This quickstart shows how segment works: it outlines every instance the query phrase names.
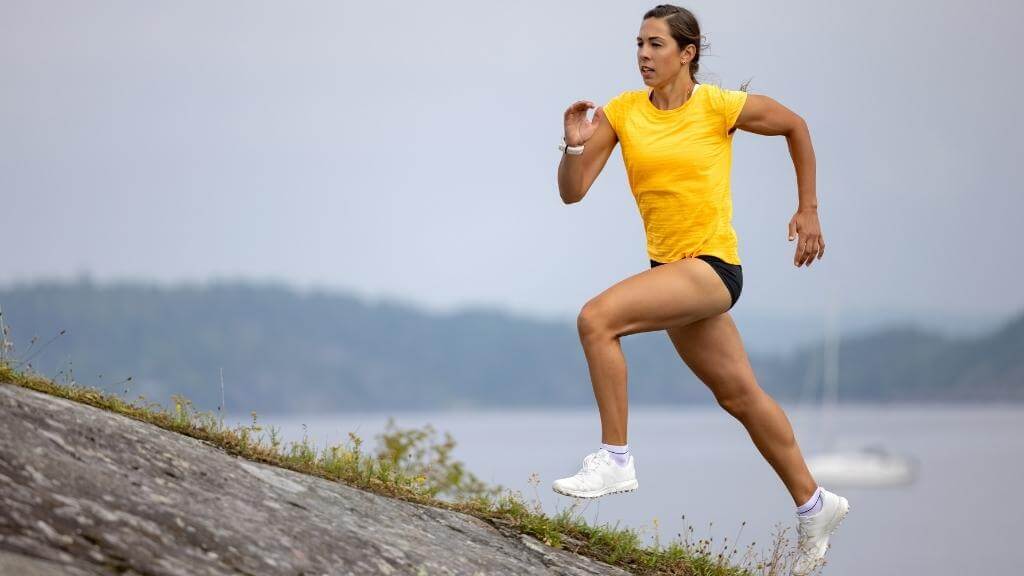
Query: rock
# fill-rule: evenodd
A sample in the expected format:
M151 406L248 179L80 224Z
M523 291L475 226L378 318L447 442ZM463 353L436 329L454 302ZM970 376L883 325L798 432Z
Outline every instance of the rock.
M0 576L131 574L185 576L246 574L251 575L483 574L550 575L629 574L622 570L564 550L557 550L531 537L500 530L473 516L390 498L328 480L233 456L206 442L107 411L10 384L0 383L0 544Z

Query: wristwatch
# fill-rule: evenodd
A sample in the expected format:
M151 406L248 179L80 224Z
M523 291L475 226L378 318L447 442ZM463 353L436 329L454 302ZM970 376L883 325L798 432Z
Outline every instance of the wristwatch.
M562 143L558 146L559 150L571 155L582 155L584 150L584 145L582 144L575 146L569 146L566 144L564 136L562 138Z

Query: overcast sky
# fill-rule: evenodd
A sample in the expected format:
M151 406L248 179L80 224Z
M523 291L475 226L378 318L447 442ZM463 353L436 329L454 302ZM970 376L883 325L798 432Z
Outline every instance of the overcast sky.
M623 90L642 87L634 43L648 2L254 2L0 1L0 229L5 247L0 282L7 284L41 278L139 279L172 282L230 278L275 279L302 288L344 289L371 298L397 298L438 310L481 304L543 316L573 317L587 300L617 281L648 268L642 226L617 149L584 201L566 207L559 200L556 180L563 111L577 98L603 103ZM800 114L809 125L817 159L817 192L827 254L810 268L795 268L786 228L797 202L795 173L784 138L736 133L731 187L745 284L736 312L818 310L835 297L846 310L939 310L967 314L1010 314L1024 307L1022 248L1021 119L1020 28L1024 13L1020 2L714 2L683 3L696 14L711 45L697 79L733 89L750 79L750 93L768 95Z

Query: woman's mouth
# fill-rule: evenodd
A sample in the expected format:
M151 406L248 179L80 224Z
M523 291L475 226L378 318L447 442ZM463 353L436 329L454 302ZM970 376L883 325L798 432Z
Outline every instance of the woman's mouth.
M645 66L641 66L640 70L643 75L651 74L655 71L653 69Z

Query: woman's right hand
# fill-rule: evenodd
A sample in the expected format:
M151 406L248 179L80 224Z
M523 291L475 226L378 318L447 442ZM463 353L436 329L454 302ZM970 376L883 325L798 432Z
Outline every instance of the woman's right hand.
M599 116L603 115L602 107L597 107L592 120L588 119L588 110L595 106L593 102L587 101L577 101L566 110L564 117L565 141L568 146L578 146L589 140L596 130L599 122Z

